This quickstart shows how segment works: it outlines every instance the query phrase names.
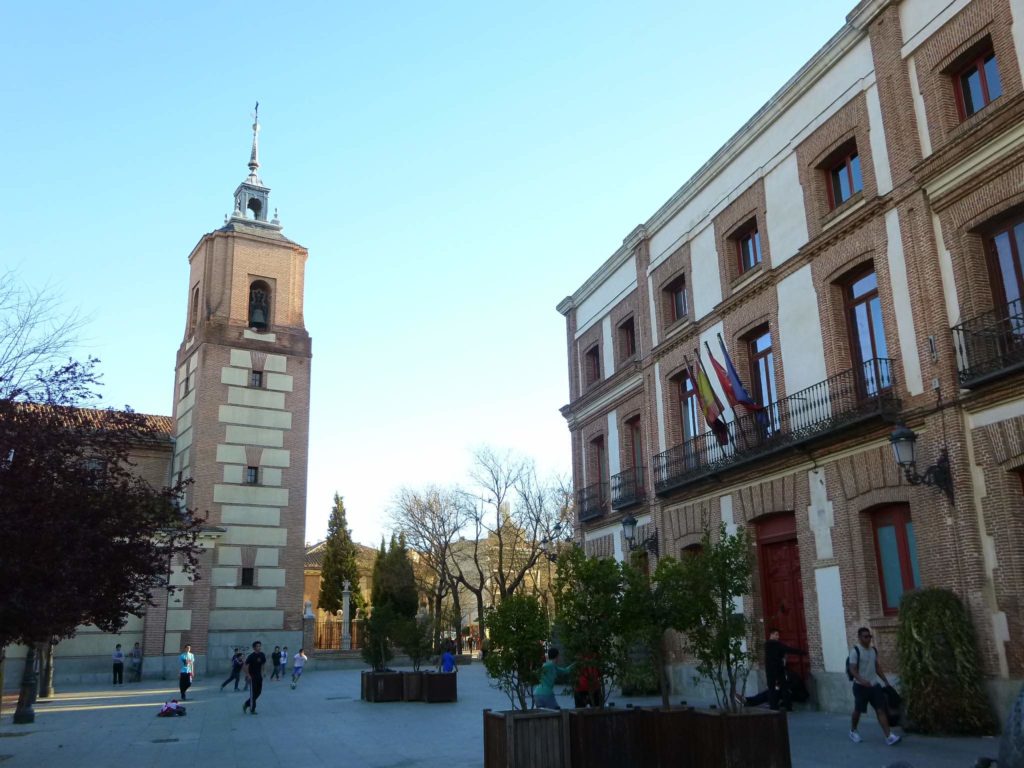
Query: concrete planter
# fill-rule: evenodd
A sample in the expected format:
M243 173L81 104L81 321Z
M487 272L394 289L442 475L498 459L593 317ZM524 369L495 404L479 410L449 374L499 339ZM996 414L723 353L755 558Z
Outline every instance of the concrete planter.
M483 712L484 740L484 768L570 768L569 733L569 713L562 711L540 710L521 711L517 710L495 712L485 708Z
M457 673L447 673L425 672L423 676L423 700L429 703L457 702Z

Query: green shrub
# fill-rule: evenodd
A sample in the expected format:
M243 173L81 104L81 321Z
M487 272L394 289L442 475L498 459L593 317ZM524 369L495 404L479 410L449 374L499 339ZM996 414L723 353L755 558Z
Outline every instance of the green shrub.
M973 627L969 616L956 594L944 589L925 589L906 593L901 602L897 641L901 681L909 728L922 733L969 735L991 734L997 730L997 723L984 688Z
M623 696L647 696L656 695L661 692L659 676L650 662L642 658L638 659L632 657L621 670L617 681Z
M532 700L532 688L539 680L539 672L544 660L544 645L549 633L547 618L537 598L531 595L516 593L503 599L496 608L487 610L486 623L490 634L488 650L484 659L484 664L488 675L493 681L492 685L506 693L513 708L526 709L528 700Z

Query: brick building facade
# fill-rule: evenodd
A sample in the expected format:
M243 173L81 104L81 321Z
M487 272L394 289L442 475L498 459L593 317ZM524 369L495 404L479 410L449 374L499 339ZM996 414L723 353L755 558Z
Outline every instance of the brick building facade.
M716 522L747 528L756 544L755 584L743 607L757 622L781 627L785 640L806 647L817 700L825 709L849 709L845 654L858 625L871 625L885 665L894 669L899 597L919 586L946 586L960 595L971 612L994 700L1002 707L1024 677L1024 262L1024 0L864 0L853 9L841 30L674 195L624 242L558 309L566 317L570 402L562 409L570 428L581 537L589 553L624 557L621 518L632 513L643 537L656 535L660 553L678 556ZM895 461L889 438L898 423L915 431L918 474L948 456L954 492L909 481ZM699 355L725 408L726 437L721 442L709 431L696 396L693 365ZM731 408L710 364L709 351L721 363L725 345L746 388L764 409ZM693 684L685 657L673 661L673 684L682 691Z

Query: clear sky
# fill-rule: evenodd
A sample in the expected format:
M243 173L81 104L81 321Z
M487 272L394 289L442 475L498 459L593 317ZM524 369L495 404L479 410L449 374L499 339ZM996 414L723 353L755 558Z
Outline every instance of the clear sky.
M372 544L386 528L386 509L397 487L464 481L472 447L488 444L533 456L544 471L570 471L569 433L557 409L568 400L565 324L554 305L576 288L842 26L855 0L740 0L712 3L655 2L459 3L443 2L313 3L7 3L0 28L0 220L4 225L0 264L34 287L50 286L91 318L81 351L101 358L107 404L170 415L175 354L185 330L189 252L202 235L222 225L236 186L247 173L252 106L260 100L262 173L288 237L308 247L306 322L314 342L307 540L322 538L334 490L343 494L355 538Z

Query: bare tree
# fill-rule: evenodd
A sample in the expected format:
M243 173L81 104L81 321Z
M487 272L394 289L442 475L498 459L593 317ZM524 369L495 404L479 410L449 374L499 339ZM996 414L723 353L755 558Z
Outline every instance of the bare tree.
M488 446L475 451L470 476L476 492L466 491L461 493L471 538L468 553L454 562L455 578L476 596L478 612L483 617L485 596L489 590L502 600L524 587L543 553L542 541L553 537L559 522L566 525L569 507L565 480L543 481L539 479L533 462L510 452L499 452Z
M429 576L429 583L421 583L421 589L431 596L431 609L436 621L435 642L438 638L444 598L450 594L454 605L457 632L461 631L461 608L459 601L458 584L451 569L451 550L453 542L465 523L462 507L458 504L452 491L432 486L421 491L405 488L401 489L392 502L391 519L394 529L404 534L408 546L419 554Z
M60 296L48 288L36 289L22 283L11 269L0 276L0 399L37 394L40 386L37 376L65 362L86 320L75 310L67 311Z

